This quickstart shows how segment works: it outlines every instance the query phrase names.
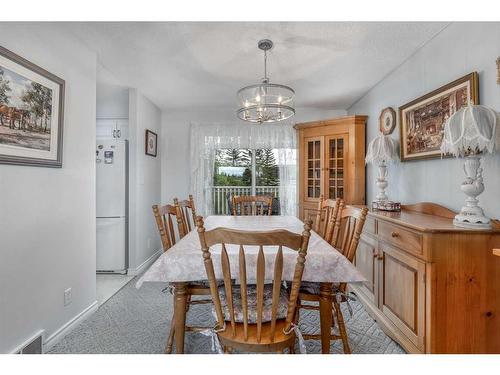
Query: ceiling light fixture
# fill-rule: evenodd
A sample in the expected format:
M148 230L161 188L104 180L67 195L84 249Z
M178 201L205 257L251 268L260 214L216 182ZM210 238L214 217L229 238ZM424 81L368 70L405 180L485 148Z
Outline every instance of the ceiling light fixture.
M267 51L273 47L273 42L268 39L263 39L258 42L258 48L264 51L264 77L261 83L244 87L237 92L239 107L237 111L237 116L242 120L255 123L268 123L281 121L290 118L295 114L294 103L294 97L295 93L293 89L287 86L279 84L271 84L267 75Z

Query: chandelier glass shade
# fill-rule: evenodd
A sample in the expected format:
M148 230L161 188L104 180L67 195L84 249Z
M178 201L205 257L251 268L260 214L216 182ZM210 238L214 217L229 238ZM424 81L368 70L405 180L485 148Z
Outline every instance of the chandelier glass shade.
M256 84L244 87L237 92L238 105L237 116L242 120L255 123L268 123L282 121L291 117L295 114L294 101L294 97L295 93L293 89L285 85L270 83L267 74L267 50L271 49L273 45L272 41L268 40L260 40L258 46L264 53L264 78L260 84Z

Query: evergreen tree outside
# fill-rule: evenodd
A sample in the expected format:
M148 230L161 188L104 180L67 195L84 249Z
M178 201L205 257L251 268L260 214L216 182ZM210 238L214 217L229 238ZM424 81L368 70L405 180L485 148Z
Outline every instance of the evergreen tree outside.
M216 151L215 163L214 164L214 186L251 186L251 150L243 149L222 149ZM246 167L242 175L233 175L226 173L220 171L220 167Z
M272 149L259 149L255 150L241 149L222 149L216 151L214 167L214 186L251 186L252 182L252 154L255 153L256 181L256 186L279 186L279 169ZM220 167L246 167L241 175L232 175L220 171Z
M259 186L279 186L279 171L274 154L273 149L263 149L258 153L256 155L256 171L257 175L256 184Z

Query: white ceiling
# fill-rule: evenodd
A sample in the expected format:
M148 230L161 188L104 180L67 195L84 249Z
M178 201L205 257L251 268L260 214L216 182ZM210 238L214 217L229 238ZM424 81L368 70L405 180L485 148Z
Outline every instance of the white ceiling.
M257 40L264 38L272 39L276 46L268 53L268 74L272 82L289 85L296 90L296 106L335 109L346 109L378 82L445 27L446 23L422 22L418 23L388 22L367 23L359 22L336 22L322 23L300 22L255 22L250 23L190 22L138 23L134 22L66 23L60 26L78 37L97 53L100 63L107 69L124 85L138 88L162 109L212 108L234 108L236 104L235 92L243 86L259 82L263 75L263 54L257 47Z

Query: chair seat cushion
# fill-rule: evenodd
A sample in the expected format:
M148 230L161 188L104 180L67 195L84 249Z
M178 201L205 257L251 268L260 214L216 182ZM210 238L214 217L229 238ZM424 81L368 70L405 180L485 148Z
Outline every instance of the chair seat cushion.
M320 283L318 282L313 282L301 281L300 293L306 293L315 295L319 295L320 293ZM335 292L339 290L340 284L341 283L334 283L333 286L333 291Z
M209 289L210 287L208 280L200 280L198 281L190 281L187 283L188 287L199 288L205 288ZM217 280L217 286L219 286L223 285L223 281L221 280ZM169 283L170 287L173 290L175 283Z
M256 285L247 285L247 292L248 318L248 323L257 323L257 292ZM264 287L262 322L270 322L272 317L272 294L273 284L265 284ZM233 304L235 316L235 321L241 323L243 322L243 312L240 285L232 285ZM277 310L277 319L281 319L286 318L288 307L288 294L286 288L281 284ZM224 285L218 288L225 321L230 321L230 317ZM215 318L217 319L215 308L213 308L212 312Z
M202 280L200 281L191 281L187 284L190 286L197 287L201 287L210 288L210 286L208 280ZM223 281L221 280L217 280L217 286L223 285Z

